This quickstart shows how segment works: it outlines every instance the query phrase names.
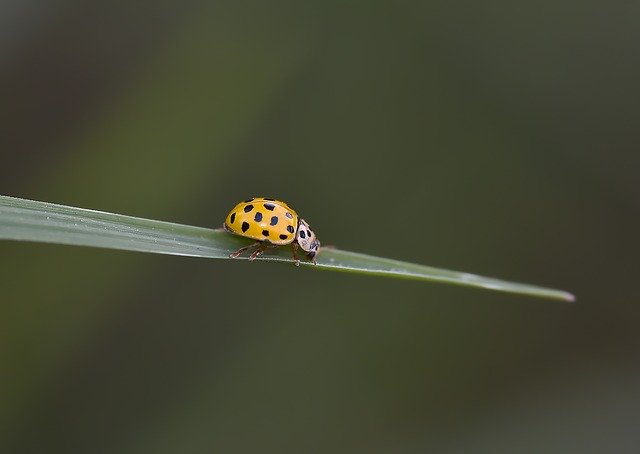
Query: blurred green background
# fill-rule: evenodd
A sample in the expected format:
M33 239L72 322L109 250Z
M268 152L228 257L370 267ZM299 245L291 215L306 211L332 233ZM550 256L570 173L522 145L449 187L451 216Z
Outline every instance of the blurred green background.
M387 257L566 289L579 297L573 305L453 287L297 269L289 265L206 260L37 244L0 242L0 453L417 452L637 452L640 441L640 297L637 287L640 217L639 153L640 3L619 1L463 2L229 2L27 2L11 0L0 3L0 194L215 228L236 202L254 196L276 197L292 204L313 226L324 244Z

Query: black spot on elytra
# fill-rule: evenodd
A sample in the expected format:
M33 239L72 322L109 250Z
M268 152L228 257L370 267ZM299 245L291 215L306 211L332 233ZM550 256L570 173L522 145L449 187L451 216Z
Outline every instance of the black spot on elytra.
M256 212L254 219L256 222L260 222L261 221L263 216L261 212Z
M273 211L275 207L275 205L270 203L265 203L264 206L264 208L270 211Z
M291 232L289 233L294 233L294 229L292 225L288 225L287 227L287 231Z
M248 205L244 207L244 212L247 213L251 212L253 210L254 206L252 205Z
M278 217L276 216L272 216L270 221L270 225L273 226L275 226L278 222Z
M306 232L309 237L311 237L311 233L308 229L307 232Z
M301 230L300 233L299 232L301 238L305 239L306 237L305 231L303 230Z
M289 212L286 212L285 215L287 218L292 219L293 219L293 215Z
M241 228L242 232L245 233L249 228L249 224L247 222L243 222Z
M282 241L283 240L287 239L287 235L283 234L280 234L279 237Z
M253 201L254 200L252 197L251 199L245 200L244 203L248 203Z
M233 224L235 220L236 214L235 212L231 214L230 219L231 224Z
M269 198L264 198L264 200L271 201L275 201L275 199Z
M262 232L263 236L267 236L268 238L269 234L269 231L267 230L263 230Z

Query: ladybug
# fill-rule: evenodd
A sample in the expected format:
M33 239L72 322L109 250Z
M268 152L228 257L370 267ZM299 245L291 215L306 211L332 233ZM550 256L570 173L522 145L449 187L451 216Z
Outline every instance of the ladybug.
M231 233L240 236L257 240L253 245L244 247L231 254L230 258L236 258L253 246L258 246L256 250L249 256L249 260L254 260L269 248L291 244L295 265L299 266L299 260L296 253L298 246L304 251L309 259L316 263L315 257L320 247L320 243L307 222L300 218L297 213L284 202L268 198L252 198L239 203L229 212L224 223L224 228Z

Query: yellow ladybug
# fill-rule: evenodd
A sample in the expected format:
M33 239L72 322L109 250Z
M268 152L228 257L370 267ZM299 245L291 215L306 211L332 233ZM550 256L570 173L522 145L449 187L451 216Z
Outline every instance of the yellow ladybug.
M224 227L227 231L240 236L257 240L254 245L246 246L231 254L230 258L236 258L251 247L257 245L257 249L250 255L249 260L254 260L268 248L292 244L293 256L296 265L299 266L299 260L296 253L298 246L306 253L309 259L316 263L315 258L320 247L320 243L307 222L300 218L297 213L284 202L267 198L253 198L239 203L230 211L225 220Z

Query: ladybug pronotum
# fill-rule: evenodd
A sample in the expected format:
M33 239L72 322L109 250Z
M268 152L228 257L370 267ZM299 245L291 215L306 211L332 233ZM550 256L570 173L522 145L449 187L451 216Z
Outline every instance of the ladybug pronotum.
M308 223L299 217L297 213L284 202L267 198L253 198L239 203L229 212L224 223L224 228L231 233L256 240L254 244L241 248L229 256L232 258L236 258L253 246L257 246L256 250L249 256L249 260L254 260L269 248L291 244L295 264L299 267L299 260L296 253L298 246L304 251L309 259L316 263L315 258L320 247L320 243Z

